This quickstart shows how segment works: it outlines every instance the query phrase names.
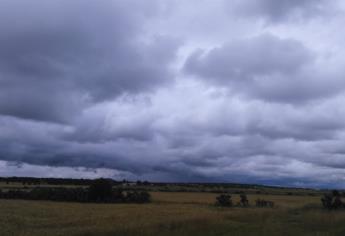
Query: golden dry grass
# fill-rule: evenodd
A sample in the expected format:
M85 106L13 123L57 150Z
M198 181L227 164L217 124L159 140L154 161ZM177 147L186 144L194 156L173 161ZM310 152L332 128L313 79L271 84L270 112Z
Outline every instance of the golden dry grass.
M297 196L249 195L251 203L258 197L275 201L276 207L272 209L246 208L231 208L227 209L214 207L213 205L216 194L206 193L158 193L152 193L153 203L141 205L135 204L89 204L10 200L0 200L0 235L38 236L45 235L134 235L193 235L197 236L210 235L345 235L345 212L331 212L320 209L319 197ZM238 201L238 196L234 196L234 202Z

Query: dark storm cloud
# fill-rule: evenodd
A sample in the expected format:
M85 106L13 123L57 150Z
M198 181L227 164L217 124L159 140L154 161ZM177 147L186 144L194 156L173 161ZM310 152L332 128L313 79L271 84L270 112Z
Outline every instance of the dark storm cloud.
M121 141L109 143L80 143L61 139L64 135L72 132L70 127L57 124L45 123L40 123L32 121L0 116L0 123L2 130L0 137L0 159L13 162L56 167L66 166L71 167L108 168L127 171L139 174L144 171L148 171L149 167L145 162L135 159L139 154L145 156L150 156L154 157L156 154L150 152L143 146Z
M322 0L278 0L280 1L272 0L259 0L255 1L247 0L240 0L229 3L227 3L233 14L237 14L246 17L258 17L263 18L271 22L280 22L288 19L292 17L305 18L313 17L318 16L325 12L328 1Z
M259 183L301 186L342 186L334 183L345 177L344 142L345 138L344 105L345 98L343 33L338 30L345 21L341 14L328 17L333 8L327 1L255 1L191 0L187 3L180 1L99 1L83 0L35 1L6 0L0 2L0 175L13 175L93 177L101 176L162 181L207 181Z
M168 66L173 61L178 42L168 37L154 36L148 36L144 39L143 28L146 20L154 16L157 9L155 2L143 4L138 1L130 1L131 5L127 4L122 1L104 1L100 3L92 1L55 1L51 2L41 1L30 2L18 1L2 1L0 9L0 76L0 113L29 119L53 121L66 121L77 111L89 104L114 98L124 93L135 93L151 90L162 84L167 83L172 80Z

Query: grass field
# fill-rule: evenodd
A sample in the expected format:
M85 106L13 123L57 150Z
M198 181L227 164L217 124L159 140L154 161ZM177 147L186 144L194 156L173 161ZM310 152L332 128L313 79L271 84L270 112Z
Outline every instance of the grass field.
M264 196L265 200L274 200L277 206L272 209L262 209L253 207L245 208L234 208L226 209L213 206L216 194L206 193L158 193L152 193L153 202L149 204L89 204L10 200L0 200L0 235L4 236L9 235L29 236L52 235L121 235L125 236L130 235L192 235L196 236L219 235L345 235L345 212L339 211L329 211L321 209L319 197L305 196L282 196L272 195ZM263 196L248 195L249 199L252 204L255 199ZM234 200L238 202L238 196L234 196Z

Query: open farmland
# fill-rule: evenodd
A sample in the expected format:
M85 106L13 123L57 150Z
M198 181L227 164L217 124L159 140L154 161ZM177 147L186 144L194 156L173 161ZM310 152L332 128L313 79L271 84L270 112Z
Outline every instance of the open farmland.
M247 195L252 206L247 208L234 207L230 208L220 208L213 205L216 194L212 193L194 193L152 192L153 201L149 204L89 204L40 201L0 200L0 235L18 235L22 236L33 235L127 235L233 235L345 235L345 211L328 211L321 208L319 196L299 196L265 195L265 199L275 201L275 208L255 208L253 200L263 195ZM238 195L233 195L234 201L239 201Z

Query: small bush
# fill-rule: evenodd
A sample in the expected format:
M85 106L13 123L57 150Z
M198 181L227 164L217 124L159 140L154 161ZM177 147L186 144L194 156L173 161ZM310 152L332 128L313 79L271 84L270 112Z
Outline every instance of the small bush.
M274 203L273 201L269 201L262 199L257 199L256 202L256 207L274 207Z
M240 206L246 207L249 206L249 202L247 198L246 194L241 194L240 197Z
M144 191L128 191L125 197L125 202L134 203L145 203L150 202L151 198L150 194L148 192Z
M226 194L222 194L216 197L216 205L219 206L225 207L229 207L233 206L232 199L231 195Z
M341 194L336 190L335 190L330 193L326 193L321 199L322 204L324 208L329 209L338 209L343 208L345 207L344 204L341 199Z

